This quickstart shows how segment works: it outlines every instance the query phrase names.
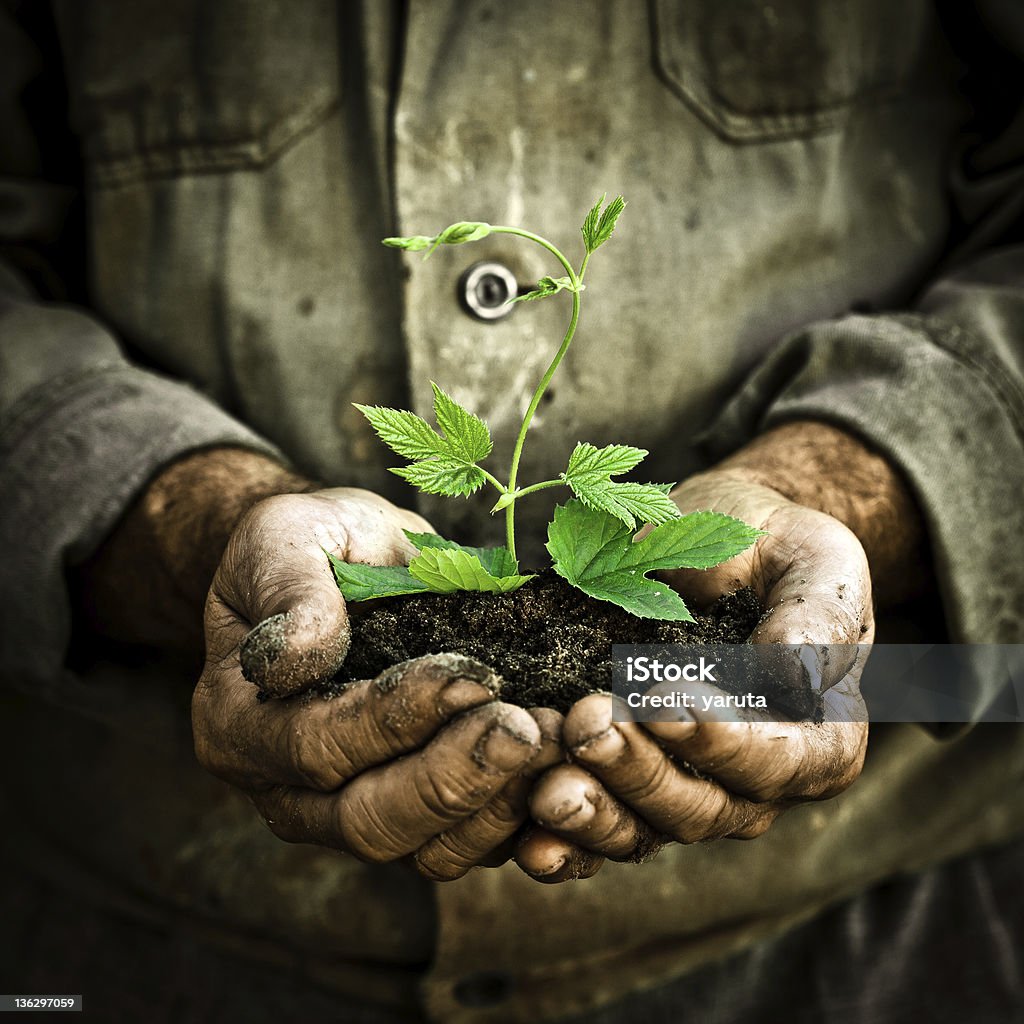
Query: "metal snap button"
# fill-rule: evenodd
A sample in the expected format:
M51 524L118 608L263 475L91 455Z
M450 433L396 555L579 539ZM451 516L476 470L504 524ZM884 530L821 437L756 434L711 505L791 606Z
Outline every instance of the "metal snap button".
M468 314L482 321L493 322L508 316L515 307L508 302L518 294L518 287L515 277L507 267L500 263L492 261L482 261L472 265L461 275L458 286L458 295L461 306Z

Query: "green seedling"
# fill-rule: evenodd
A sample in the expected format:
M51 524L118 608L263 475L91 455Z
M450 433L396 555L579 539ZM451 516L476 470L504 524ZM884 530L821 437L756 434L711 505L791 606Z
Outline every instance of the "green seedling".
M679 621L693 620L684 602L669 586L647 575L656 569L709 568L744 551L762 533L737 519L707 510L682 516L668 494L672 485L614 480L631 471L649 454L645 449L616 444L600 448L579 442L559 478L520 485L518 471L530 425L543 396L570 346L578 324L586 271L592 254L610 239L626 204L620 195L606 205L603 195L588 213L582 227L584 253L579 272L551 241L521 228L459 221L436 235L384 239L384 245L429 256L440 246L473 242L493 234L517 235L544 248L559 262L563 275L542 277L534 289L509 301L528 302L566 293L571 301L571 316L561 343L525 410L504 482L481 465L493 452L489 426L432 383L437 429L411 411L356 405L385 444L410 464L391 470L426 494L467 497L488 484L499 493L491 514L504 512L506 544L496 548L470 548L432 534L406 533L419 552L406 567L350 564L329 555L339 588L349 601L430 592L482 591L506 594L528 583L534 576L520 573L516 552L515 513L518 500L544 489L566 486L575 496L555 510L546 545L557 574L591 597L617 604L639 617ZM649 524L654 527L641 539L636 539L637 530Z

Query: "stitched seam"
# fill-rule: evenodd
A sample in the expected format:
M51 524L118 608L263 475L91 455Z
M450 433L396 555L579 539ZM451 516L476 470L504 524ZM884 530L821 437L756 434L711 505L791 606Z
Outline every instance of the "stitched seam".
M294 143L312 131L341 106L340 96L334 94L305 109L277 120L255 137L202 142L139 147L129 154L93 158L89 173L91 186L98 189L114 187L150 178L170 177L219 172L247 168L262 168L272 163Z

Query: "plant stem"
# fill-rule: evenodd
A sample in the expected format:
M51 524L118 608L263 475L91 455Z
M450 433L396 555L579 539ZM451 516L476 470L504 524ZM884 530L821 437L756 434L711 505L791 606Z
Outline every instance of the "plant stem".
M534 492L557 486L565 486L565 482L560 479L553 479L530 485L524 488L519 489L516 494L516 500L521 497Z
M582 283L590 259L591 253L587 252L584 257L578 276L579 283Z
M497 226L491 229L493 233L503 233L518 236L534 242L550 252L561 263L572 285L572 309L570 321L560 346L538 385L524 416L512 455L507 487L508 491L515 491L519 465L527 433L534 415L551 380L571 344L577 325L580 309L580 280L572 266L566 258L552 243L540 236L520 228ZM511 555L516 558L514 523L515 500L506 507L506 545ZM585 271L587 258L582 264Z
M488 482L490 482L500 493L505 494L508 489L494 476L481 466L477 466L480 471Z

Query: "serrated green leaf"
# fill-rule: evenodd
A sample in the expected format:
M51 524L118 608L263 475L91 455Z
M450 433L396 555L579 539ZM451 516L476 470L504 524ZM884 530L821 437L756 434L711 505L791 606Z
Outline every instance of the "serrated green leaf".
M464 551L478 558L487 571L497 577L506 577L518 574L518 562L511 555L506 547L474 547L463 545L435 534L423 534L405 530L406 537L420 550L429 548Z
M620 216L624 210L626 204L624 198L619 194L605 209L601 216L596 235L596 243L595 248L601 245L611 237Z
M447 454L456 460L468 463L475 463L487 457L492 449L492 440L488 427L481 419L459 405L433 382L431 382L434 396L434 411L438 423L444 432L447 443Z
M588 253L593 251L596 246L591 244L596 237L597 230L601 211L606 199L607 193L603 193L588 212L582 227L582 232L586 248Z
M518 564L505 548L469 548L432 534L421 534L405 531L410 540L421 550L408 566L378 566L345 562L327 553L338 586L346 600L357 601L430 592L449 593L460 590L502 593L517 589L534 576L518 574Z
M478 549L477 555L487 571L497 578L508 578L520 576L518 561L504 545L494 548ZM533 575L526 575L527 580Z
M386 445L398 454L408 459L422 459L447 454L448 448L444 440L425 420L411 412L376 406L367 406L354 403L355 407L366 417L377 434Z
M638 524L663 524L679 517L678 507L666 494L666 485L659 485L642 483L606 481L595 485L580 484L570 485L577 497L590 507L613 515L631 530L636 528Z
M395 452L412 461L411 465L390 470L427 493L451 496L472 494L482 486L486 479L485 474L473 464L491 453L492 445L489 430L483 421L457 404L433 383L434 407L438 422L444 431L444 437L422 419L409 411L362 405L355 405L367 418L378 435Z
M665 583L647 578L647 573L656 569L710 567L745 550L762 533L740 521L714 512L693 513L656 527L645 539L633 542L631 530L612 514L586 507L579 499L558 507L549 526L547 547L557 572L575 586L596 599L610 601L641 617L677 621L693 620L683 600Z
M622 196L618 195L601 211L607 194L603 194L587 215L582 228L583 237L588 254L593 252L611 237L619 217L623 211L626 204Z
M682 598L666 583L649 579L639 574L607 572L598 580L572 580L556 566L555 569L573 585L593 598L614 603L637 617L669 621L690 622L694 619Z
M448 496L468 496L476 492L485 482L485 476L478 467L444 457L426 461L416 462L404 467L391 468L390 471L426 493Z
M389 247L415 252L427 249L434 244L436 239L424 236L410 236L406 237L389 237L382 239L382 244Z
M591 508L614 515L627 527L634 530L638 522L659 524L679 516L678 510L667 494L668 487L664 485L612 481L609 477L630 471L648 454L646 450L620 445L613 445L601 448L585 443L578 443L570 458L568 468L561 476L578 498Z
M438 593L450 593L458 591L475 591L495 593L505 593L517 589L534 577L529 575L493 576L484 566L476 555L460 548L443 548L434 546L425 548L410 563L409 572L431 590Z
M715 566L733 557L750 547L764 533L736 518L712 511L698 511L687 514L655 528L641 541L628 552L624 564L629 567L645 566L645 570L682 568L705 569Z
M577 444L570 457L568 467L563 477L566 481L571 478L579 479L586 476L605 477L620 475L633 469L650 453L646 450L624 445L611 445L601 448L582 442Z
M328 553L336 582L346 600L355 602L377 598L425 592L429 589L425 583L413 577L406 566L375 566L358 563L347 563Z

